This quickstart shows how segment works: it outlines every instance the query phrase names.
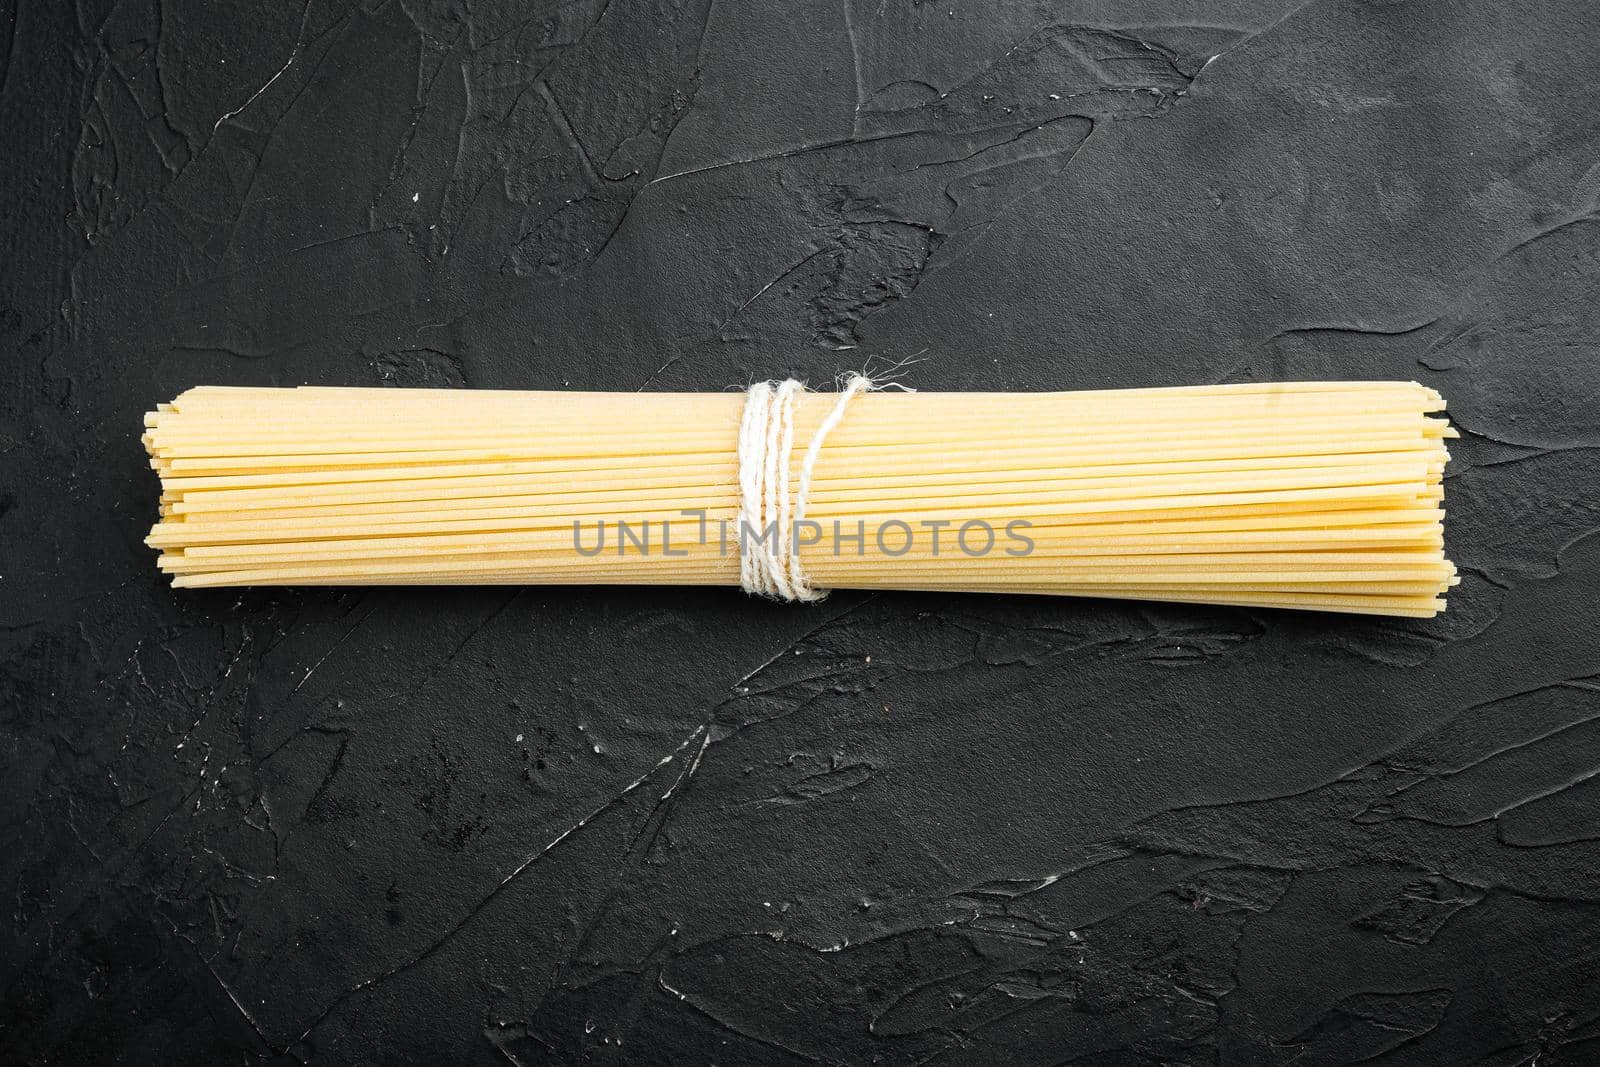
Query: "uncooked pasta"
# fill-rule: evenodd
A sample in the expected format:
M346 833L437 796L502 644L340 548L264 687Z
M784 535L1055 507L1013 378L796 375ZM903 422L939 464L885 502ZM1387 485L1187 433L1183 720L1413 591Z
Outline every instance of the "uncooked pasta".
M1312 382L1032 393L879 392L858 378L840 393L809 392L792 381L737 393L673 394L329 388L194 387L147 416L144 442L162 482L161 516L147 539L177 586L440 584L640 584L737 586L779 599L808 600L830 588L1025 593L1189 602L1426 617L1440 611L1456 571L1443 555L1442 478L1450 429L1437 392L1412 382Z

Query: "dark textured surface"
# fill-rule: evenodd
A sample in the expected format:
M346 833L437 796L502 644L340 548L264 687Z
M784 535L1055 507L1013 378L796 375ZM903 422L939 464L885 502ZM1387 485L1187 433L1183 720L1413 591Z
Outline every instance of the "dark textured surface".
M0 5L0 227L0 738L0 1057L7 1061L991 1064L1588 1064L1600 1055L1600 340L1600 11L1589 1L1123 0L642 0L203 3L198 0L8 0ZM141 412L193 383L708 389L791 372L822 382L870 357L918 358L907 379L922 388L1036 389L1329 376L1417 378L1446 392L1463 433L1448 483L1450 550L1466 577L1445 618L1419 623L1078 601L843 593L814 608L763 606L730 591L416 590L173 593L141 544L157 489L137 444Z

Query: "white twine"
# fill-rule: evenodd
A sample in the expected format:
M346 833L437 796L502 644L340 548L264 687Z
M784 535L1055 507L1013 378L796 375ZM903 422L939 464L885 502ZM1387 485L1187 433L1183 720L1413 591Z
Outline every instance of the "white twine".
M839 394L834 407L813 434L801 459L796 492L789 493L794 439L794 402L805 387L798 379L759 382L748 389L741 421L738 449L740 497L739 535L741 587L748 593L786 601L812 602L823 599L829 591L812 588L804 573L795 539L796 527L804 520L814 469L826 436L840 423L851 400L860 393L880 388L870 377L853 373Z

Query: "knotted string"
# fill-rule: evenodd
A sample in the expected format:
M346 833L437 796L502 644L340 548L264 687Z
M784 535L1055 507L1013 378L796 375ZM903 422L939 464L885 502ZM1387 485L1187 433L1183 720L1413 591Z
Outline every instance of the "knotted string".
M860 393L880 388L870 377L852 373L832 409L813 434L801 459L795 493L789 492L794 440L794 398L805 390L804 383L792 378L780 382L764 381L751 386L746 395L737 450L741 504L739 513L740 583L745 592L785 601L813 602L824 598L828 591L813 588L805 576L795 539L796 527L804 520L814 472L826 436L840 423L850 402Z

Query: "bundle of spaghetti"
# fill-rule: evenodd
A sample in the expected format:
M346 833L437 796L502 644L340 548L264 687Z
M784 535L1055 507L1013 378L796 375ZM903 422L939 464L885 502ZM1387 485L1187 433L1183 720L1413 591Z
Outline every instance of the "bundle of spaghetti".
M819 588L986 591L1173 601L1426 617L1443 609L1442 594L1458 580L1443 553L1442 478L1450 429L1437 392L1412 382L1302 382L1037 393L861 392L828 428L836 396L802 391L793 401L788 493L805 475L804 533L795 533L796 566ZM747 397L739 393L669 394L320 388L197 387L147 415L144 442L162 483L161 514L148 539L176 586L435 584L741 584L739 442Z

